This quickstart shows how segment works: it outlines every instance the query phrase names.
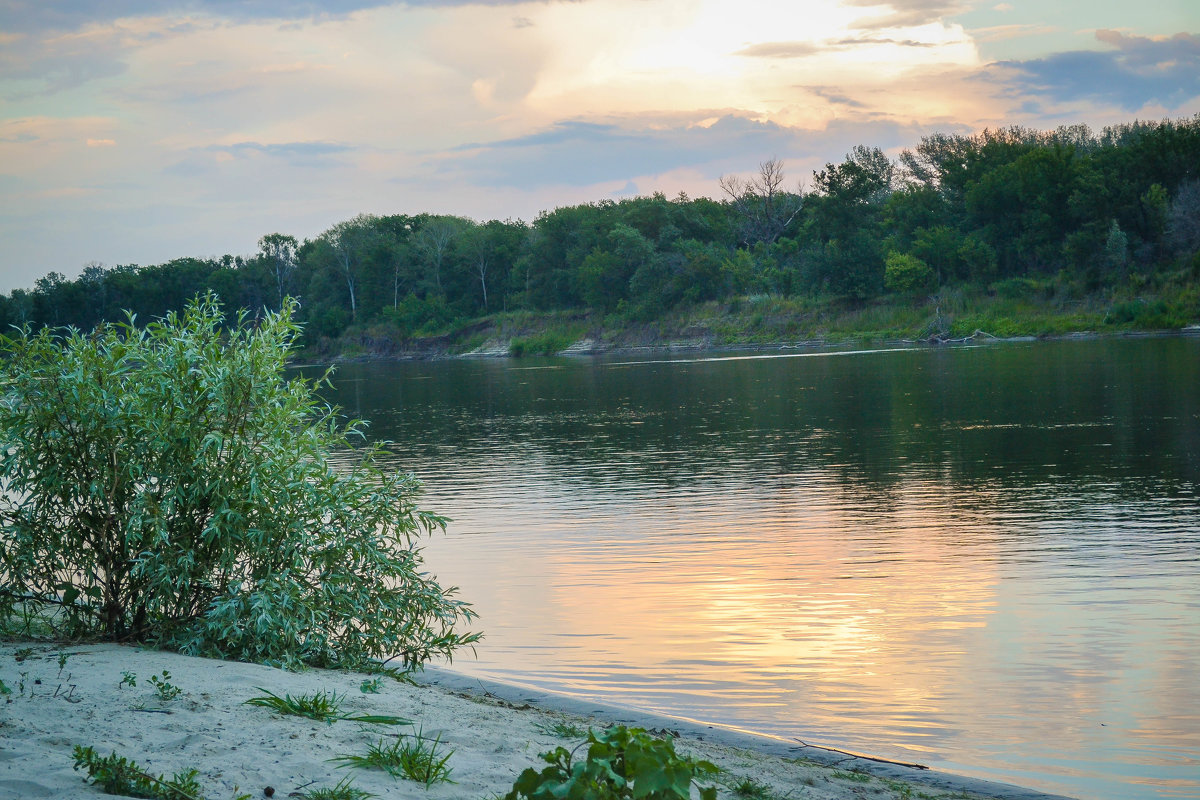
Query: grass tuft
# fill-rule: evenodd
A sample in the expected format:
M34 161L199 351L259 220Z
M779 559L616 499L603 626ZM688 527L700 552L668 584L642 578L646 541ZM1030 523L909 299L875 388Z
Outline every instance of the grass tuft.
M369 746L366 755L343 755L330 759L342 766L382 770L394 777L406 779L421 783L427 788L435 783L454 783L450 778L451 770L447 763L454 751L440 751L440 733L432 739L424 736L422 730L411 736L402 735L393 743L387 746L382 738L378 744Z
M587 728L582 728L575 724L561 721L556 721L552 723L534 725L536 729L543 734L560 738L569 739L579 739L587 736Z
M734 795L745 800L774 800L775 796L768 786L751 778L743 778L732 785L731 789Z
M310 695L301 695L294 697L288 694L281 697L265 689L258 687L265 695L248 699L244 704L269 708L281 714L298 716L329 723L340 720L377 724L395 725L410 724L411 721L399 717L387 715L349 715L340 713L340 705L345 696L332 692L321 691Z
M333 787L326 787L310 790L302 795L303 800L368 800L376 795L352 786L350 778L346 778Z

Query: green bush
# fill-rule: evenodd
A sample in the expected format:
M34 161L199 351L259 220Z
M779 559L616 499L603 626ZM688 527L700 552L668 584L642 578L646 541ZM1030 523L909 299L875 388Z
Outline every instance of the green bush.
M923 261L915 256L892 251L886 256L884 277L885 287L892 292L908 293L926 290L935 285L936 277L932 269Z
M709 762L676 755L672 740L656 738L643 729L617 725L599 734L589 730L587 757L583 760L574 759L573 752L560 747L541 756L550 765L539 772L530 767L521 773L504 800L624 800L631 797L640 800L690 800L692 783L700 776L717 774L718 768ZM698 787L701 800L717 800L715 787Z
M295 303L251 326L242 313L229 327L212 295L141 329L129 324L105 326L89 336L73 330L22 331L0 340L7 361L0 415L0 568L0 618L21 612L49 622L56 635L147 641L189 653L287 665L363 666L368 659L398 656L412 666L476 641L478 635L455 633L456 624L474 617L472 610L422 572L418 538L444 526L444 520L414 507L419 485L411 475L389 473L376 464L380 444L354 451L353 465L336 471L329 458L361 437L361 423L341 424L337 410L320 403L313 390L321 383L281 377L300 328L292 321Z
M548 330L543 332L522 338L515 338L510 341L509 353L513 357L522 357L528 355L553 355L566 349L579 338L568 332L562 331Z
M1149 302L1142 299L1114 303L1110 308L1104 320L1104 324L1120 327L1128 327L1139 330L1164 330L1182 328L1187 324L1187 319L1170 307L1166 301L1159 299Z

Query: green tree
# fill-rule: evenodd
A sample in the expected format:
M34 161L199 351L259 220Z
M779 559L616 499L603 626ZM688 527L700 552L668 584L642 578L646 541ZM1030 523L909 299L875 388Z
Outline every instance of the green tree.
M435 291L439 294L443 293L442 276L446 259L457 239L464 235L474 224L470 219L452 216L432 216L423 218L421 225L412 238L415 248L426 257L432 270Z
M361 666L369 658L400 656L412 666L474 642L478 635L455 633L455 625L475 615L422 571L418 538L444 526L443 519L415 508L416 479L380 467L380 444L355 451L354 466L336 471L330 457L361 437L362 423L340 424L337 410L320 404L309 381L283 378L284 365L298 334L292 301L251 328L242 313L229 328L212 295L141 329L129 324L104 326L89 336L74 330L22 331L0 342L7 363L6 393L0 409L0 477L6 490L0 498L0 615L41 614L62 635L145 641L191 653L271 663Z
M261 258L265 261L269 272L276 286L278 303L276 309L282 309L285 295L289 294L291 278L297 266L297 255L298 241L292 236L273 232L260 238L258 244Z
M363 267L371 248L378 242L378 234L374 227L374 216L361 214L352 219L337 223L319 237L320 241L324 243L347 287L350 306L351 318L356 320L358 315L358 286L361 279Z

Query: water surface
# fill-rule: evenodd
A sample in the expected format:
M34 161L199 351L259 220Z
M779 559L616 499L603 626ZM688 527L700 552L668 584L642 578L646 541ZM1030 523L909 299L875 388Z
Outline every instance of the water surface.
M429 568L477 606L485 641L453 663L461 671L1088 798L1200 797L1200 346L1196 338L1158 338L729 358L496 360L348 365L338 369L336 401L372 422L372 435L392 440L393 463L426 481L426 507L455 518L448 534L428 543Z

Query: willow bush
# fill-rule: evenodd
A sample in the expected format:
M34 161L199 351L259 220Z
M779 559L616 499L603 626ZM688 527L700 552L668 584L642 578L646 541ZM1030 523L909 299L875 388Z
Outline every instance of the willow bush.
M362 666L370 659L398 656L410 667L477 641L478 634L455 631L474 617L471 608L421 570L420 538L444 527L445 519L416 508L416 478L380 468L380 444L364 446L361 421L346 423L315 395L322 382L284 376L285 364L299 333L292 303L252 325L243 312L229 325L212 295L160 320L139 328L133 319L86 334L73 330L22 330L0 340L4 361L0 423L0 614L8 619L37 617L60 636L144 641L190 653L285 665Z

